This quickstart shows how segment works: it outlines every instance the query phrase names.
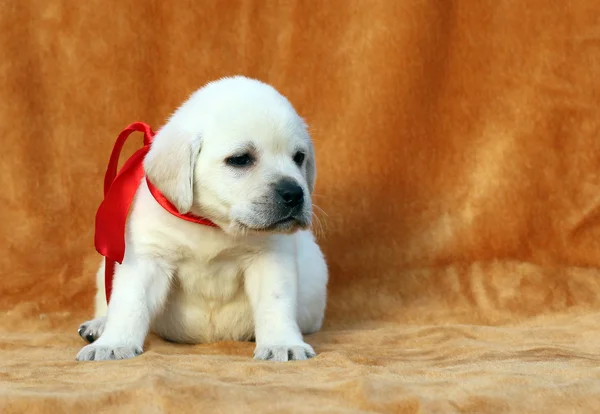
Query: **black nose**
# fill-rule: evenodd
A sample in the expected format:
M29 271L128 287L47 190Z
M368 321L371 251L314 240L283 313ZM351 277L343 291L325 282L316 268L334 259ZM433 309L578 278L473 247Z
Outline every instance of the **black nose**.
M303 189L295 181L288 179L283 179L277 183L275 187L275 191L279 201L283 203L287 206L291 208L296 207L302 204L304 196Z

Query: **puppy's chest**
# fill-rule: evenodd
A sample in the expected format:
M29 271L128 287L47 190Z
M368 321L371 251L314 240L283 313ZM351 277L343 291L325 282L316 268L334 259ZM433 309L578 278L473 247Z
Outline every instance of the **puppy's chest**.
M235 296L243 291L243 259L235 255L222 255L205 261L201 258L193 258L184 260L178 265L176 277L179 287L184 293L206 301L226 302L232 300Z

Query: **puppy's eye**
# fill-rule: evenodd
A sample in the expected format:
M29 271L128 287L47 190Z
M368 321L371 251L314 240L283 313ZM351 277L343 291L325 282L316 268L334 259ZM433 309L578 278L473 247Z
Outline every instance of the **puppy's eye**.
M254 161L253 157L249 154L241 154L243 155L238 155L229 157L225 159L226 164L235 167L246 167L251 165Z
M293 160L298 166L301 166L305 158L305 154L302 152L298 152L294 155Z

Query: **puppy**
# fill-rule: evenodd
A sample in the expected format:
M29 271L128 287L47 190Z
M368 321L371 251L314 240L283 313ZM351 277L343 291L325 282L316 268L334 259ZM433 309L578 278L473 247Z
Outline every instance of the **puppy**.
M146 176L181 213L191 213L209 219L219 227L211 227L185 221L170 214L154 200L144 179L139 187L127 222L126 247L124 262L116 267L110 304L106 306L104 290L104 260L97 274L96 318L81 325L78 333L91 343L78 352L77 361L131 358L142 353L145 339L150 330L167 340L180 343L204 343L225 340L256 340L255 359L276 361L303 360L315 356L313 348L303 341L303 335L319 331L324 317L328 271L324 257L311 232L312 206L311 198L316 172L313 146L305 124L287 99L270 86L259 81L238 76L211 82L194 93L172 116L157 134L144 162Z

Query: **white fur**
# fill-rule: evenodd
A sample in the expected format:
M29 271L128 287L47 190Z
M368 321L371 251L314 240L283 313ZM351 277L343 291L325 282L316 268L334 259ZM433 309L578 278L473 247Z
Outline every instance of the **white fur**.
M318 331L322 323L326 303L327 267L323 256L308 227L312 212L311 194L315 176L314 155L310 139L304 123L287 100L269 85L243 77L232 77L210 83L189 98L158 133L145 161L145 169L150 179L182 213L189 212L209 218L220 227L213 228L181 220L164 210L154 199L144 180L140 185L128 221L124 262L116 268L110 304L107 309L104 291L104 264L97 273L96 319L81 325L80 334L96 341L81 349L77 360L97 360L130 358L142 352L145 338L150 329L169 341L189 343L256 339L255 358L283 361L310 358L315 352L303 339L303 335ZM303 188L306 201L296 226L277 226L265 231L278 205L272 200L273 183L282 178L292 178ZM246 170L233 168L223 161L249 144L257 157L255 164ZM297 149L307 154L301 168L293 162L292 157Z

